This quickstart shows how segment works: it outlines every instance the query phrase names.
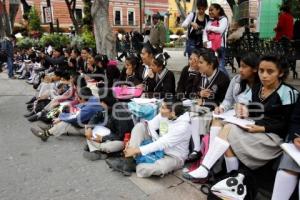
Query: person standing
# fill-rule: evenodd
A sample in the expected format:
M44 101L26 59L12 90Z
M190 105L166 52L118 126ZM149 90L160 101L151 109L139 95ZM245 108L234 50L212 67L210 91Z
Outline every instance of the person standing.
M13 74L13 66L14 48L14 44L16 39L14 35L10 35L9 38L7 36L1 43L1 50L5 50L4 51L7 57L6 64L7 62L8 77L11 79L15 79L14 75Z
M275 40L278 41L283 37L285 37L289 39L289 40L293 39L294 25L294 19L291 13L290 14L290 9L288 5L283 5L280 9L281 12L279 16L277 25L274 29L274 30L276 33Z
M219 62L219 69L225 73L227 75L229 74L228 73L225 67L225 52L226 42L228 27L228 20L225 14L225 13L224 9L218 4L214 3L210 5L209 10L210 21L206 24L205 29L203 32L203 43L204 47L211 49L212 49L216 52L218 52Z
M205 10L206 10L208 6L206 0L197 0L197 9L199 9L195 12L191 12L182 24L183 29L184 28L188 28L188 34L187 32L188 38L186 48L186 52L188 53L188 57L190 57L193 50L195 49L199 49L203 47L202 37L203 31L204 28L209 19L209 16L205 14Z
M159 14L155 14L152 16L153 24L150 31L150 41L151 45L155 47L160 49L161 50L160 54L162 52L164 45L166 41L166 29L163 23L160 19L160 15Z

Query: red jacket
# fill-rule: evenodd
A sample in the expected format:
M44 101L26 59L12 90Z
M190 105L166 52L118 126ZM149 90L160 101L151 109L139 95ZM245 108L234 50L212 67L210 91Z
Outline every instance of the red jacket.
M279 17L278 22L278 23L275 29L274 29L276 33L275 40L278 41L284 36L291 40L293 37L294 19L292 15L288 13L284 12L282 12Z

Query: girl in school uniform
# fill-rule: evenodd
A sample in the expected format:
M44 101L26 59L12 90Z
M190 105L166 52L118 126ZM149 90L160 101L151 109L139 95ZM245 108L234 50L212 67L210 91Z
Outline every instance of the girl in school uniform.
M131 56L126 57L125 62L125 66L122 71L121 73L120 80L121 81L125 83L127 83L131 85L139 85L141 82L138 77L137 70L138 69L140 64L140 60L135 56L133 55L129 55Z
M147 84L148 92L153 93L156 98L156 96L159 98L163 98L169 94L170 95L174 95L175 93L175 77L172 71L171 71L166 68L167 64L167 60L171 57L165 52L163 53L157 54L152 61L151 66L150 64L150 69L152 73L148 74L149 78L149 80Z
M271 160L276 158L281 155L282 151L279 144L286 136L285 132L294 105L297 99L298 91L285 83L284 82L288 74L288 66L282 62L282 60L276 56L267 55L261 58L258 71L259 76L261 83L253 87L249 95L250 102L248 106L241 109L236 110L237 115L244 118L251 117L256 123L252 125L248 125L246 130L232 124L227 124L223 127L218 136L214 140L205 157L200 167L188 174L190 180L202 182L208 178L209 171L219 158L224 155L232 160L226 163L231 170L236 170L239 166L239 161L249 168L253 170L261 167Z
M221 114L229 110L237 108L238 109L240 104L248 105L249 101L246 94L250 93L252 88L260 82L258 75L258 67L259 59L257 54L249 52L240 60L239 74L233 77L227 90L226 95L223 101L220 106L215 108L214 113L217 114ZM214 139L218 134L224 124L218 119L213 119L212 124L210 130L210 145ZM231 161L225 157L225 161ZM232 171L228 168L228 172Z
M136 70L137 75L139 80L142 82L142 86L144 87L144 91L147 92L149 88L147 87L147 83L152 80L149 77L149 73L151 77L153 74L150 68L151 63L158 51L149 43L151 42L147 42L144 46L141 52L140 57L141 55L142 64Z
M198 79L200 78L200 75L198 67L199 60L201 53L201 51L194 49L196 50L193 50L189 58L189 65L184 67L181 73L180 78L177 85L177 96L179 96L181 100L183 98L194 99L195 97L195 93L193 93L194 88L196 88L198 83Z
M287 153L284 153L283 155L276 175L274 187L273 189L272 200L289 200L293 193L298 182L299 186L299 197L298 197L300 200L300 185L299 181L300 167ZM294 144L296 148L300 151L300 123L299 125L300 117L300 98L298 98L298 100L294 109L290 122L289 132L289 136L288 141Z
M230 81L227 75L218 68L219 62L218 64L218 59L215 55L213 51L209 50L205 50L200 56L199 63L198 67L201 74L196 91L198 97L197 102L198 106L209 108L206 110L212 110L222 102L225 96ZM189 156L190 160L196 159L198 154L200 150L200 135L206 134L208 132L210 123L211 123L212 115L208 116L202 117L197 117L193 116L192 123L192 137L194 145L194 150Z

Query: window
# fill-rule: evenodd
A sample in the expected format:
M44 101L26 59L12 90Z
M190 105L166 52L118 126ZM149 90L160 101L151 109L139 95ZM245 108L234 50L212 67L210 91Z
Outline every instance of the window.
M119 10L115 10L114 13L114 25L121 25L121 11Z
M80 24L82 22L83 14L82 13L82 9L75 9L75 18Z
M130 10L128 12L128 25L133 26L134 24L134 11Z

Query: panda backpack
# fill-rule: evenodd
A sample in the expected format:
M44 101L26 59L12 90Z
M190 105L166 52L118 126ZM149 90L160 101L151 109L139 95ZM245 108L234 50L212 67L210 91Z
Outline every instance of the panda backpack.
M251 177L253 177L251 175L246 172L238 171L233 171L229 173L229 174L222 178L214 184L209 188L207 194L208 192L207 200L254 200L256 195L256 191L254 181ZM203 191L203 188L200 189Z

